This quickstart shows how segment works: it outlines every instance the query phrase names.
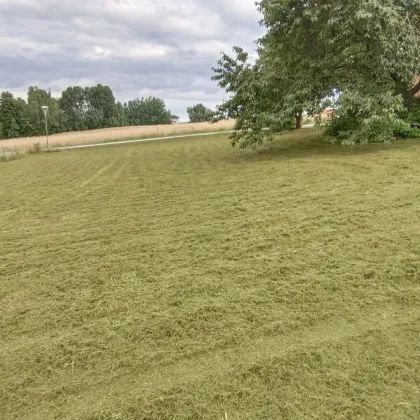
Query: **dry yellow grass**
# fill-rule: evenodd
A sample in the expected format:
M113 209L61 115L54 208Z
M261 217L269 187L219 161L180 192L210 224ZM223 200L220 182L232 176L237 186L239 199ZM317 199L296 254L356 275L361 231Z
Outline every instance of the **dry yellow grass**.
M151 136L162 136L175 134L225 130L232 129L234 124L234 120L227 120L214 123L191 123L171 125L138 126L118 127L94 130L61 133L49 136L49 141L50 145L70 145L87 144L97 142L122 139L141 138ZM0 141L0 148L7 150L17 148L22 149L31 146L36 143L43 145L47 142L44 135L39 137L29 137L12 139Z

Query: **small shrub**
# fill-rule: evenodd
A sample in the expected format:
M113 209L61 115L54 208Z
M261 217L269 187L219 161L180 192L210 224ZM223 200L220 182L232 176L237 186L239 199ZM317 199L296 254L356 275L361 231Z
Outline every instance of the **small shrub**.
M352 116L342 116L338 117L334 117L327 125L326 132L325 132L327 136L338 137L344 133L346 133L357 130L360 126L360 123L356 117Z
M411 110L408 117L410 123L411 122L415 122L420 123L420 103L419 106Z
M411 128L411 129L408 135L408 138L420 138L420 129L418 128Z
M370 95L356 94L352 92L343 92L337 102L338 107L332 119L327 125L325 132L327 139L333 138L338 142L346 146L351 146L355 144L378 143L387 143L391 141L395 138L395 133L407 134L410 128L407 122L403 121L401 115L404 109L401 97L392 95L391 93L379 94L372 98Z
M400 122L396 128L395 126L394 135L396 137L405 138L409 138L413 129L410 125L410 124L404 121L400 120Z
M407 109L400 113L400 118L409 123L415 122L420 123L420 97L419 99L415 99L414 104L409 108L411 109Z
M39 142L35 143L34 142L33 147L31 153L32 153L36 154L41 153L41 147Z
M420 122L420 107L413 109L409 112L404 115L404 121L400 121L400 124L396 128L394 132L395 137L406 138L420 138L420 129L410 126L414 122Z

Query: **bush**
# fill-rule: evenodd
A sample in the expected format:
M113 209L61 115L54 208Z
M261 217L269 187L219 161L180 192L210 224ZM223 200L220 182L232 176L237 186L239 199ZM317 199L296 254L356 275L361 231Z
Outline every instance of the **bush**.
M344 133L347 133L351 131L357 130L360 126L360 124L356 117L352 116L342 116L338 117L333 117L327 127L325 132L327 136L338 137Z
M39 142L38 142L33 145L33 149L35 153L40 153L41 151L41 147Z
M420 138L420 128L411 128L407 136L409 138Z
M404 109L403 111L399 113L399 117L405 121L408 122L420 122L420 98L415 98L414 102L410 108L411 109Z
M411 110L411 111L408 116L409 122L415 122L420 123L420 103L419 106Z
M34 143L31 151L29 152L32 153L36 154L41 153L41 147L39 142L35 143Z
M396 131L395 134L396 137L405 138L420 138L420 129L409 127L410 128L399 131Z
M334 116L327 126L325 133L328 141L336 143L338 142L347 146L351 146L357 143L363 144L370 143L384 143L392 141L396 132L408 132L410 126L401 119L401 113L404 109L401 96L395 96L389 92L378 94L374 96L351 92L343 92L337 102L339 108L334 112Z
M420 138L420 129L411 126L412 123L420 123L420 99L416 99L413 105L410 110L406 110L400 114L400 118L405 122L395 131L395 137L410 138Z
M411 137L413 129L408 122L401 120L400 121L399 126L395 127L394 134L395 137L403 138L407 138Z

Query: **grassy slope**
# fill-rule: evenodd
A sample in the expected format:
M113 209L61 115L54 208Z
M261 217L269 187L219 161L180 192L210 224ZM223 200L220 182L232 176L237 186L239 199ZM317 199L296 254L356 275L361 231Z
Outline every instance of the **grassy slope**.
M420 220L420 147L414 142L349 149L325 145L311 131L301 130L256 151L232 150L225 136L37 155L0 165L0 354L0 419L28 419L225 419L420 419Z

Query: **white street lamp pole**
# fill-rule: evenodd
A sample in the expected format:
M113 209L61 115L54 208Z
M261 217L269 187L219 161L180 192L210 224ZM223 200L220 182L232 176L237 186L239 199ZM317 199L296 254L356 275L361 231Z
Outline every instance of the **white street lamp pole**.
M48 106L43 106L41 107L44 113L45 121L45 128L47 143L47 149L49 149L49 142L48 131L47 116L48 110Z

